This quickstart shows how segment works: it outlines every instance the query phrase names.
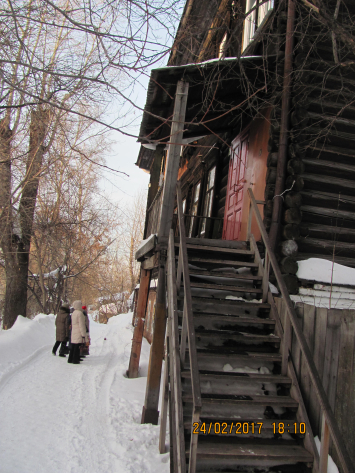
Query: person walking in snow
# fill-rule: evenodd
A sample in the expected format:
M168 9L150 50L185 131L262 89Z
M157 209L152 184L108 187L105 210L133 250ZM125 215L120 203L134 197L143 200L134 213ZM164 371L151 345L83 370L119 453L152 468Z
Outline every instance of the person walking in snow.
M54 345L52 351L52 355L53 353L54 357L60 344L61 346L59 353L59 357L66 357L65 354L66 343L69 337L69 333L67 323L67 319L69 312L69 304L63 303L59 310L55 320L56 330L56 341Z
M71 342L72 346L69 354L68 363L79 364L80 362L80 345L87 342L88 338L86 332L85 317L82 310L82 305L80 300L78 300L73 302L74 312L72 313L71 322L72 329L71 334Z

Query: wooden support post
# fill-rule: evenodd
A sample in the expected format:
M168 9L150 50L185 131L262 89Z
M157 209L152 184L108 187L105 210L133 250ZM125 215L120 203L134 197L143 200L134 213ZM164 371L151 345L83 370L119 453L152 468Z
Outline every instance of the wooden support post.
M323 414L322 426L321 441L320 454L319 473L327 473L328 459L329 450L330 436L329 428L325 418L325 415Z
M166 264L166 254L169 236L169 232L172 224L176 186L179 167L181 146L183 134L189 84L183 81L179 81L177 85L171 131L170 141L166 166L160 222L158 236L158 243L160 247L158 284L156 300L156 308L152 343L151 347L146 390L145 401L142 414L142 423L148 423L157 424L159 415L158 410L160 383L164 346L166 322L166 294L165 290L166 282L166 272L165 268Z
M168 327L168 335L166 338L166 354L165 358L164 379L164 389L161 407L161 422L160 426L159 447L159 452L163 455L166 451L166 446L165 442L166 438L167 411L168 409L169 387L169 355L168 357L169 349L169 344L170 330Z
M264 266L264 270L262 284L262 288L263 292L262 301L263 303L267 301L267 296L269 288L269 283L270 263L269 254L267 250L265 252Z
M282 365L281 374L284 376L288 375L287 374L288 363L289 353L291 349L292 339L292 328L291 321L287 312L287 310L285 316L284 332L282 350Z
M137 378L138 376L139 365L144 326L145 315L149 291L150 279L151 271L141 269L140 284L138 295L137 308L134 331L133 335L130 359L129 366L127 373L128 378Z

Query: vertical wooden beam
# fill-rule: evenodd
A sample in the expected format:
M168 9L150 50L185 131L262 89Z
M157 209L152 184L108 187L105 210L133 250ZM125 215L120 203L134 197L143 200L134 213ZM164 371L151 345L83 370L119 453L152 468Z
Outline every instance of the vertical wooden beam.
M167 245L170 229L172 224L174 205L176 186L180 161L181 148L186 110L189 83L183 81L179 81L177 86L171 132L170 141L167 160L164 186L163 193L162 205L160 223L158 235L159 244L164 242Z
M166 257L169 233L172 224L176 186L180 161L180 153L183 134L189 84L183 81L179 81L177 85L168 154L166 166L164 187L163 191L159 230L158 233L158 243L160 246L159 267L158 284L156 300L156 308L152 343L151 347L146 390L145 401L142 414L142 423L148 423L157 424L159 415L158 409L162 363L164 350L164 346L166 322Z
M137 312L132 342L131 352L129 366L127 373L128 378L137 378L138 376L139 365L144 326L145 315L149 291L150 279L151 271L141 269L140 284L138 295L137 308Z
M329 428L324 415L323 414L322 429L322 433L320 451L320 456L319 473L327 473L328 461L329 447L330 439L330 435Z
M166 438L167 411L168 407L169 389L169 345L170 329L168 329L168 335L166 338L166 349L165 362L164 381L163 386L164 384L164 389L161 407L161 422L160 426L159 447L159 452L163 455L166 451L166 446L165 442Z

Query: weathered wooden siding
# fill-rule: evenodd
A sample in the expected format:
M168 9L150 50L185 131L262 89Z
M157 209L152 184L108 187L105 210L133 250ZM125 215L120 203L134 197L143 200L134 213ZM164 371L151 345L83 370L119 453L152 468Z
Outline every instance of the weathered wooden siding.
M326 309L316 307L301 303L296 303L296 310L315 363L321 378L326 392L340 428L350 456L355 464L355 310ZM292 357L303 397L314 435L320 435L321 425L321 410L315 394L314 394L309 376L305 366L297 339L293 334L292 345ZM283 299L277 297L275 300L283 325L286 311ZM336 462L336 454L332 450L332 456Z

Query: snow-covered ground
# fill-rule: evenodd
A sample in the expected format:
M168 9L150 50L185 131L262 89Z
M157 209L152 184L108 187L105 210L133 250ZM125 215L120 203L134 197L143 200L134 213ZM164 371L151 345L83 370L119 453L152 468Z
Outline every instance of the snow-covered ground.
M132 335L132 312L111 318L108 325L99 325L91 320L91 340L90 355L79 365L68 364L67 360L50 354L55 340L54 315L38 315L33 321L20 316L12 329L0 332L0 473L140 473L144 472L165 473L169 472L169 454L160 455L158 451L159 426L141 425L140 420L144 399L149 350L149 344L144 340L141 358L141 378L129 380L125 376L129 359Z

